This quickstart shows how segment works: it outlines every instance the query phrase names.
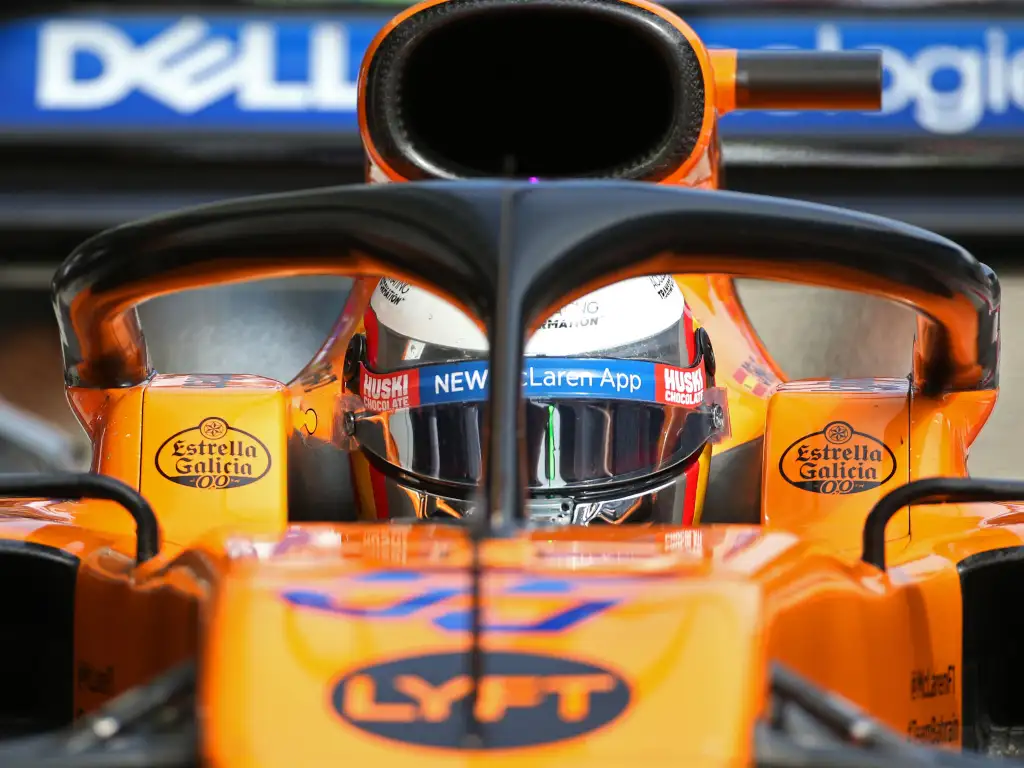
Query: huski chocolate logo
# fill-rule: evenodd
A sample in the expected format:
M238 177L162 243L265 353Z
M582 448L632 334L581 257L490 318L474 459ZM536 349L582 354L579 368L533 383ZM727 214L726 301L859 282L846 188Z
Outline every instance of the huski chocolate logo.
M846 422L836 421L828 424L820 431L802 437L787 448L780 459L779 468L783 478L796 487L810 492L824 494L853 494L879 487L891 479L896 472L896 460L892 451L880 440L868 434L856 431Z
M161 475L174 483L200 489L230 489L254 483L266 475L271 467L271 457L265 445L252 434L232 427L222 418L210 417L203 420L196 426L177 433L166 440L157 451L155 464Z

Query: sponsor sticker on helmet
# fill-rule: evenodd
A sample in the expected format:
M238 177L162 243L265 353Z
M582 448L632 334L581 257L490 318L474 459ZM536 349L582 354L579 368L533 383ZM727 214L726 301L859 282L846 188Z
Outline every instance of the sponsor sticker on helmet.
M387 301L394 305L397 305L405 301L411 289L411 285L409 283L392 278L385 277L381 279L378 285L378 291Z
M668 299L676 293L678 293L678 287L673 277L667 274L650 276L649 279L658 297L663 300Z
M618 673L597 664L551 655L513 651L484 651L474 714L482 725L481 740L470 748L478 750L507 750L562 742L589 734L614 722L626 712L632 699L631 687ZM466 749L466 722L473 688L469 653L460 651L395 658L353 669L334 684L331 699L335 712L348 724L363 731L399 743L450 750Z
M375 374L367 370L364 365L361 372L361 388L360 393L366 408L373 411L382 412L399 410L420 405L419 378L419 369L414 368L401 372L389 374Z
M813 493L842 495L858 493L881 486L894 476L897 462L892 450L879 439L856 430L847 422L833 421L819 431L802 437L787 448L780 459L779 468L783 478L796 487Z
M700 405L703 400L704 390L704 372L702 368L690 369L680 369L663 365L658 367L661 376L658 382L657 401L669 404L691 406Z
M598 325L602 318L602 309L599 301L591 297L585 297L563 307L542 323L538 330L547 331L558 329L584 328Z
M704 403L706 382L702 362L691 368L681 368L647 361L567 358L535 358L528 360L522 375L523 396L534 399L564 399L579 398L628 400L696 408ZM390 373L374 373L363 366L361 370L361 396L367 410L379 412L392 411L419 406L483 401L487 399L489 367L487 361L470 361L462 363L423 366Z

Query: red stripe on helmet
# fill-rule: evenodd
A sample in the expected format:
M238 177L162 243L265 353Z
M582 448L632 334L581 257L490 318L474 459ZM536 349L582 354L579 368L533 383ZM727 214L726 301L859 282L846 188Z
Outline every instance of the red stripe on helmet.
M377 364L378 360L379 340L379 322L376 313L372 307L368 306L364 316L364 331L366 340L367 352L367 362L370 368L374 368Z
M387 494L387 485L385 475L370 463L368 469L376 514L377 519L381 520L385 520L389 519L389 506Z
M683 473L685 482L684 494L683 525L692 527L696 509L697 492L701 468L698 454Z
M683 335L686 346L686 355L685 360L690 364L694 363L696 359L696 349L695 328L693 316L684 299L683 321L684 329Z

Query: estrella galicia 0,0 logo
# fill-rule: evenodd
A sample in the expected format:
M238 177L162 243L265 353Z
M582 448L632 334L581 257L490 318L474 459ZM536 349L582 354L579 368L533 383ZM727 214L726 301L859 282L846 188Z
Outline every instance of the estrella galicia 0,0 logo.
M894 476L897 462L892 450L880 440L870 435L857 431L847 422L835 421L828 424L821 430L802 437L789 446L780 458L779 469L784 479L795 487L818 494L841 495L858 493L881 486Z
M231 427L226 420L218 417L207 417L194 426L174 434L161 445L156 454L156 467L162 476L176 484L199 489L227 489L250 485L268 474L271 464L271 455L263 442L248 432Z

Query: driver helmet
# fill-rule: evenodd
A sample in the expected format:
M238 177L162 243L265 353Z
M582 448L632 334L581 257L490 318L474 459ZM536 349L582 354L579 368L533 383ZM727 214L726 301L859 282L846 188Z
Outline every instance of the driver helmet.
M708 333L694 319L673 276L663 275L631 279L605 287L566 305L542 324L527 342L523 374L528 470L527 519L535 525L654 523L693 525L700 522L712 444L729 431L723 391L714 388L715 361ZM480 503L477 490L483 474L484 410L488 393L488 343L478 326L459 309L429 292L396 279L381 278L364 315L364 332L351 339L346 360L347 386L360 398L349 431L357 443L357 500L361 519L472 517Z

